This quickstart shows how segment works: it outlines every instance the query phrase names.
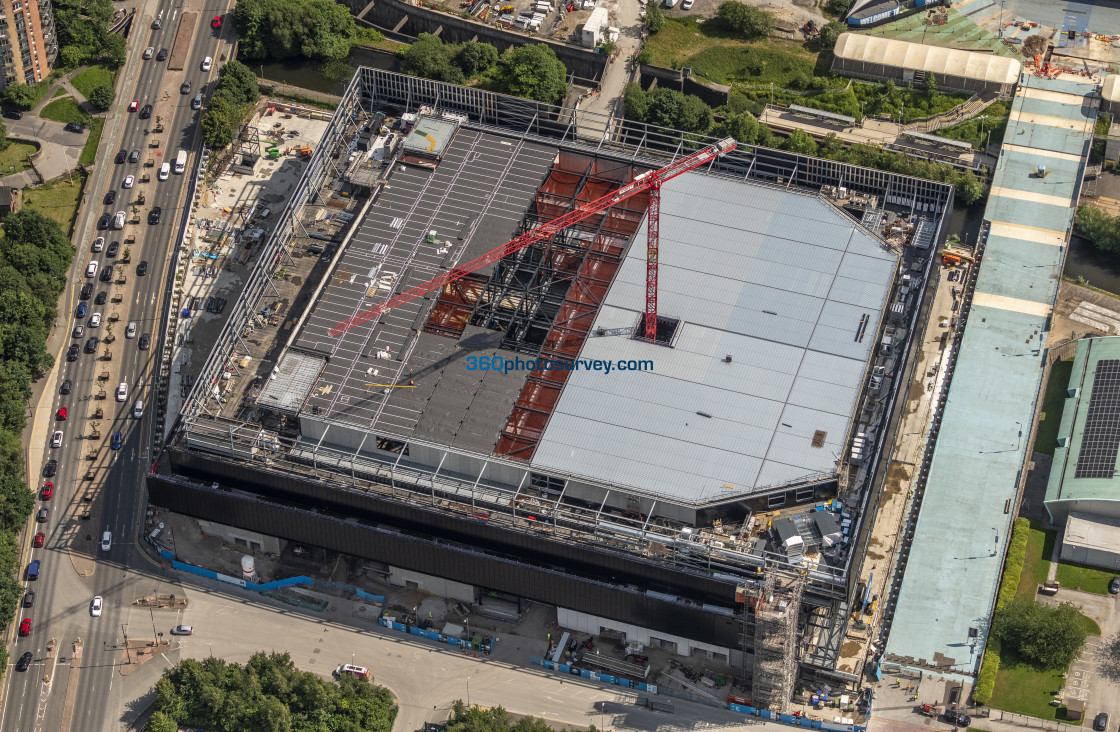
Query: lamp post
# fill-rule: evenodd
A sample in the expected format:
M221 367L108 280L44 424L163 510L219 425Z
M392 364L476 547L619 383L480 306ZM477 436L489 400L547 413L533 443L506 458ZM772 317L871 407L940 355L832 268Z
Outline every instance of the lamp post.
M466 678L467 704L468 711L471 707L470 698L469 684L470 678L468 675Z

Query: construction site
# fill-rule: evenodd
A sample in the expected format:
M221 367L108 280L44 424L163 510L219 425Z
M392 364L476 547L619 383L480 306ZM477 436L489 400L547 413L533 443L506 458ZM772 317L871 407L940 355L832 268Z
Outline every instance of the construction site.
M378 563L389 583L518 614L534 602L556 607L558 627L733 668L732 694L759 708L787 712L794 697L857 690L868 648L849 644L849 625L873 599L860 584L861 567L884 476L882 468L914 370L915 335L925 327L927 291L954 191L950 185L632 123L605 120L603 141L580 140L571 110L374 69L360 69L322 135L301 152L302 175L241 259L250 267L222 330L197 370L147 485L152 504L186 516ZM238 164L256 165L258 133L246 130ZM610 672L642 676L628 654Z

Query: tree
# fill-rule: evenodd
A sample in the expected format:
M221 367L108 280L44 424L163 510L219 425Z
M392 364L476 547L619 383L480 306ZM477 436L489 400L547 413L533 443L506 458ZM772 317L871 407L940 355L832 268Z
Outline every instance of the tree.
M542 43L522 46L508 49L501 57L498 64L496 78L499 88L512 95L554 104L562 102L568 91L566 68L548 45Z
M455 63L468 78L489 70L498 63L498 53L496 48L488 43L470 41L461 45L454 59Z
M728 30L746 39L760 38L768 35L773 29L773 19L770 14L760 9L735 0L725 0L719 7L717 11L717 18Z
M938 89L937 80L936 82L935 74L931 72L927 72L924 79L923 86L924 91L929 95L937 93Z
M126 39L120 35L105 35L102 47L102 54L107 64L113 69L118 69L122 67L126 59L127 53Z
M218 81L214 92L221 91L227 92L231 101L237 105L248 104L254 104L260 96L257 78L251 69L240 61L232 60L220 67L218 75Z
M991 634L999 640L1004 653L1010 652L1021 661L1041 670L1064 670L1076 659L1084 646L1088 634L1083 621L1083 616L1077 606L1068 602L1061 603L1056 607L1043 605L1033 600L1017 598L995 612Z
M11 143L7 135L6 125L0 122L0 151L6 150L10 145Z
M348 54L351 44L359 35L356 23L345 6L328 0L239 0L229 16L239 35L239 50L243 57L251 60L300 58L324 60L344 58Z
M240 107L232 101L228 93L214 93L207 108L200 121L204 143L210 148L215 150L223 148L231 142L236 132L242 116Z
M94 107L102 111L108 110L112 105L115 95L113 87L107 84L103 84L95 88L90 92L89 101Z
M645 27L651 35L657 33L663 29L665 22L665 18L664 14L660 9L657 4L652 5L647 5L646 10L646 16L644 20Z
M1098 248L1105 251L1114 252L1120 251L1120 216L1112 216L1092 206L1082 206L1077 211L1075 220L1076 228Z
M28 110L36 104L40 97L35 90L25 84L15 83L7 86L2 93L2 99L7 105L21 109Z
M401 58L401 69L404 73L425 78L436 79L442 79L450 63L450 56L447 48L439 37L429 33L420 33L416 41L411 44Z
M759 128L759 124L756 118L748 110L737 114L732 114L725 118L724 128L726 133L742 143L748 144L752 144L757 140Z
M818 147L816 141L803 130L795 129L787 138L782 148L788 151L809 156L817 155Z
M820 29L819 42L821 49L825 51L833 51L840 34L846 32L846 28L843 24L836 21L830 21Z
M955 184L956 195L964 205L970 205L981 199L984 194L984 187L980 180L970 171L966 171L957 177Z

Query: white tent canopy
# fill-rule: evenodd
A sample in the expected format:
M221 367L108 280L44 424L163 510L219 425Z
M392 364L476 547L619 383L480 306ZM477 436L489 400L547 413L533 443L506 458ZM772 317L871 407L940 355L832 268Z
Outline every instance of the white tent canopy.
M841 34L835 47L836 58L850 61L884 65L941 75L980 80L996 84L1015 84L1022 68L1020 62L1014 59L1002 56L927 45L848 32Z

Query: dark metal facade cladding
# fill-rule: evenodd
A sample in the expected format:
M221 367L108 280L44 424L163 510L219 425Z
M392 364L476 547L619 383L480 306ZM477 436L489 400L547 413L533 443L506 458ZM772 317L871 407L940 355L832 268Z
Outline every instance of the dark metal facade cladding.
M692 598L696 602L734 608L734 583L685 573L667 566L552 540L544 535L520 534L466 516L438 513L355 491L346 491L188 453L173 451L164 455L170 458L174 472L195 481L218 482L223 487L185 484L161 475L149 475L147 483L151 503L176 512L380 562L664 632L735 649L739 643L738 618L628 590L625 585Z

